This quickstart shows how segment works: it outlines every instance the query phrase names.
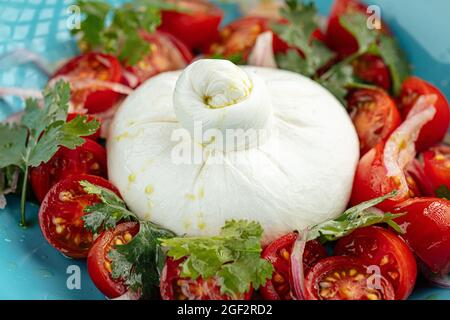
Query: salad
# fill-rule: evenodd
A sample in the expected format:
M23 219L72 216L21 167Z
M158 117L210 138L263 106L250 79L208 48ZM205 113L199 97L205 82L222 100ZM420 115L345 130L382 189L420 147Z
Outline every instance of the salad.
M134 1L115 7L101 0L77 0L83 17L79 28L72 31L81 52L54 69L43 92L2 87L0 93L24 97L25 109L0 124L0 207L6 206L6 194L17 193L21 199L20 226L27 226L26 201L40 202L39 225L46 240L60 253L70 258L86 259L90 277L99 290L110 299L221 300L407 300L420 273L435 285L449 288L450 250L450 150L446 136L450 121L450 109L444 94L426 80L411 75L411 66L385 22L375 18L360 0L335 0L329 17L319 17L314 4L288 0L269 11L264 4L245 16L222 27L222 9L205 0Z

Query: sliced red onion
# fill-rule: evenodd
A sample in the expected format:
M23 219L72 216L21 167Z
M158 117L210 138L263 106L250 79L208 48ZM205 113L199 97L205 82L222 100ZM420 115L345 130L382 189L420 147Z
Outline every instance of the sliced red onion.
M420 188L420 190L423 196L434 196L435 193L433 185L425 174L422 163L418 160L417 159L413 159L409 165L407 166L406 170L414 179L418 184Z
M41 91L33 89L28 89L13 87L2 87L4 88L0 88L0 96L15 96L20 97L24 99L29 98L43 99L43 97Z
M50 66L50 64L39 55L24 48L20 48L4 54L0 56L0 66L3 65L8 67L16 65L24 64L30 62L34 63L38 69L45 73L46 75L50 76L52 73L52 69Z
M387 172L387 177L397 177L400 184L398 198L402 198L407 194L409 190L404 171L407 165L415 158L416 154L415 143L423 126L433 119L436 112L434 105L437 99L436 95L425 95L420 97L409 114L407 118L390 136L385 145L383 157L384 162Z
M305 300L304 289L304 279L303 256L306 244L307 234L307 229L298 234L297 238L294 244L292 249L290 261L291 265L291 269L293 290L295 298L299 300Z
M89 89L93 87L98 87L116 92L121 94L128 95L132 93L134 90L127 86L120 83L99 80L97 79L79 79L79 78L66 75L60 76L54 78L50 80L49 85L53 86L57 81L62 80L69 82L72 90L78 90Z
M125 69L123 69L122 72L123 76L131 88L135 88L138 85L139 81L138 77L131 72Z
M273 68L277 68L277 66L274 55L273 48L273 33L270 31L266 31L258 36L255 44L249 56L248 64L253 66Z

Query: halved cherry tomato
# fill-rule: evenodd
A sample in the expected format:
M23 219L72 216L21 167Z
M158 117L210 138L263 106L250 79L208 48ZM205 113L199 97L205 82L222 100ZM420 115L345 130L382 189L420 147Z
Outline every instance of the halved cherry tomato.
M65 255L74 258L86 258L94 240L91 232L86 230L82 218L85 215L84 208L100 201L97 195L87 194L79 183L85 180L95 185L111 190L119 195L118 190L110 183L106 180L100 177L83 174L71 176L59 182L50 189L41 205L39 212L39 223L43 234L47 241L55 248Z
M182 40L186 45L192 49L199 49L207 47L210 43L218 38L219 34L218 28L224 13L215 5L205 0L184 0L180 1L172 0L168 3L175 3L180 10L162 10L162 22L158 30L167 32Z
M259 290L263 298L267 300L293 300L293 294L291 291L291 281L292 283L290 272L291 268L290 261L290 256L293 245L297 238L297 234L293 233L290 233L274 241L264 248L262 253L262 257L272 263L275 270L272 279L267 280L266 285ZM326 249L319 242L314 240L306 243L305 249L303 255L303 263L304 271L307 272L318 261L327 256Z
M433 191L442 186L446 186L450 190L450 147L443 145L438 147L432 148L424 153L423 152L424 171L426 178L430 181L432 185Z
M194 59L192 54L185 44L169 33L158 31L151 34L143 33L142 36L145 40L149 42L150 49L150 53L134 65L126 68L127 70L133 73L137 78L139 84L153 76L162 72L182 69Z
M87 121L89 122L95 119L96 120L101 124L101 119L92 115L86 115L75 113L68 113L66 121L68 122L72 120L76 117L80 115L87 117ZM89 136L85 137L91 140L96 141L100 138L100 133L101 129L99 128L95 133Z
M399 189L400 178L396 176L387 177L387 170L384 161L384 143L379 143L379 144L366 153L359 161L355 175L352 192L351 199L350 201L353 206L368 200L383 196ZM415 181L406 171L404 174L409 189L408 194L399 195L394 198L388 199L376 206L382 210L388 211L396 205L409 198L419 194L419 190Z
M394 212L404 212L408 214L396 219L396 222L399 223L405 232L403 236L418 257L429 267L432 272L446 274L450 271L450 201L445 199L435 198L419 198L415 199L411 199L399 205L395 208Z
M354 53L358 50L358 44L354 36L350 33L341 25L340 20L342 16L354 13L361 13L367 15L367 6L358 0L336 0L331 10L329 17L326 35L327 43L329 47L338 53L341 59ZM389 33L387 26L382 21L380 33Z
M387 91L389 91L391 87L391 78L389 69L381 57L371 54L364 54L353 62L354 71L357 77L363 81L367 83L375 85Z
M101 145L89 139L85 139L85 143L78 147L72 150L62 146L47 163L43 163L37 167L31 169L30 176L31 183L35 196L41 203L50 188L61 180L69 176L83 173L93 175L106 177L107 173L106 151Z
M87 265L89 274L92 280L98 289L109 298L116 298L124 294L128 289L121 279L113 279L111 273L111 261L108 253L118 245L122 245L130 242L139 230L139 224L136 222L126 222L117 225L114 230L106 230L97 238L89 252L87 259Z
M449 127L450 119L450 114L449 105L445 97L440 90L431 84L417 77L408 77L403 83L400 98L400 103L399 107L401 108L403 117L406 118L420 96L433 94L437 96L437 100L434 106L436 109L436 113L433 119L423 127L416 142L416 149L419 151L424 151L442 141L446 134Z
M393 101L386 92L380 89L375 90L367 89L353 91L347 99L353 123L354 123L360 142L361 155L363 155L379 143L386 140L389 136L401 123L401 116Z
M392 232L383 228L375 226L361 228L356 230L349 235L339 240L336 245L334 253L339 256L344 255L359 258L367 266L378 266L383 276L390 281L394 288L396 299L403 300L407 298L413 290L417 274L417 268L415 259L413 254L407 245L402 239Z
M220 287L216 279L212 278L204 280L201 277L196 280L180 277L181 269L180 265L183 261L183 259L178 260L174 260L171 258L167 258L160 278L160 292L163 300L233 300L230 296L220 294ZM237 300L250 300L253 291L251 288L250 292L241 295Z
M100 53L91 52L86 54L80 55L71 59L58 69L52 77L52 79L62 76L69 77L69 82L75 82L82 83L89 80L96 80L115 83L120 83L122 76L122 69L118 60L113 56ZM72 90L71 101L76 109L81 108L87 109L88 113L99 113L105 111L113 106L121 95L109 89L106 89L96 85L90 85L87 83L84 89L76 90Z
M382 275L378 276L371 274L360 260L354 258L339 256L334 256L319 261L307 274L305 278L305 298L308 300L395 300L395 293L392 284L385 278Z

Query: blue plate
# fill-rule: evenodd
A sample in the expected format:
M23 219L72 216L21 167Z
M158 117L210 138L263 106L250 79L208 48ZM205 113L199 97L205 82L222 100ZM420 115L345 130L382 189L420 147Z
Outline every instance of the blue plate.
M19 218L19 200L9 196L7 209L0 210L0 299L104 299L103 295L93 285L87 273L85 263L81 261L65 258L46 243L37 224L37 205L28 204L28 216L31 223L29 229L23 229L18 226ZM447 16L450 11L450 2L443 0L429 0L425 2L417 0L373 0L369 3L379 5L382 10L382 18L386 20L407 53L416 74L434 83L450 98L450 42L446 31L450 30L450 21ZM78 51L67 29L68 8L73 1L47 0L0 0L0 56L16 48L26 48L45 57L51 64L73 55ZM17 66L8 61L0 62L0 86L16 86L26 88L41 88L46 84L47 76L29 64ZM429 286L425 283L419 283L411 299L443 299L450 300L450 291ZM0 120L23 107L20 100L8 97L0 100ZM222 4L226 12L225 22L229 22L239 16L240 10L236 4ZM324 15L328 13L332 0L316 0L319 10ZM124 1L117 0L110 3L119 3Z

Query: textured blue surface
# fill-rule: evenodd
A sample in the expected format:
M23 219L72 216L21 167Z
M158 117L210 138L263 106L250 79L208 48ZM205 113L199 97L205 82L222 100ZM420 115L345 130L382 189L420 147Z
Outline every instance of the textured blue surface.
M65 258L47 244L37 224L37 206L30 204L28 214L32 224L28 229L18 228L19 214L18 200L10 197L7 208L0 211L0 299L103 299L101 293L94 287L87 274L84 262ZM448 17L450 10L450 2L445 0L373 0L366 3L381 5L382 17L386 20L408 55L416 74L436 84L450 97L450 39L448 35L450 24ZM0 0L0 56L16 48L26 48L45 57L51 65L76 53L76 47L67 30L66 21L68 14L67 9L72 0ZM42 88L47 80L46 76L29 64L17 66L10 61L0 60L0 86L17 86L25 88ZM450 290L427 287L426 284L417 288L411 299L450 299ZM80 266L81 273L81 290L69 290L66 283L69 276L66 269L72 265ZM22 105L19 99L8 98L0 101L0 119L20 109ZM230 21L240 13L235 5L227 4L225 21ZM332 0L316 0L320 13L327 14ZM117 0L109 2L115 3L124 2Z

